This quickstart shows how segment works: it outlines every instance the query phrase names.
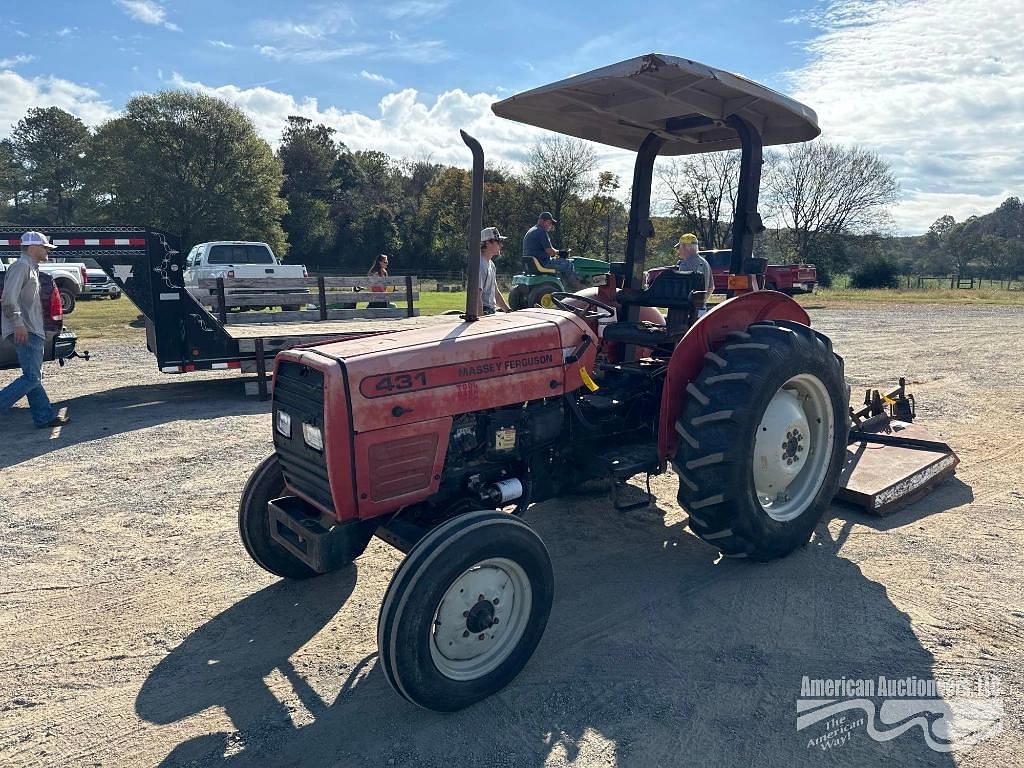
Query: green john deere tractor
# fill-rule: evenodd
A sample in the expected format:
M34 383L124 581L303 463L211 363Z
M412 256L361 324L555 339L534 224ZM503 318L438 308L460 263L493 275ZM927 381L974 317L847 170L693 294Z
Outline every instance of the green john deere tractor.
M555 269L542 266L535 257L523 257L524 273L514 276L508 302L511 309L516 310L537 306L551 307L550 293L565 292L567 288ZM588 286L592 277L607 274L610 270L609 262L591 258L577 257L572 259L575 271L584 286Z

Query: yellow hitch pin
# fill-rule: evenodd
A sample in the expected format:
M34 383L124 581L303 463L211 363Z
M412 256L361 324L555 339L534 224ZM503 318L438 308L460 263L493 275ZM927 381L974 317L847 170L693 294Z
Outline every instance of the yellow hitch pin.
M888 396L889 395L882 395L882 399L886 404L891 405L895 405L896 401Z
M579 370L581 378L585 386L592 392L596 392L599 388L585 368L581 367Z

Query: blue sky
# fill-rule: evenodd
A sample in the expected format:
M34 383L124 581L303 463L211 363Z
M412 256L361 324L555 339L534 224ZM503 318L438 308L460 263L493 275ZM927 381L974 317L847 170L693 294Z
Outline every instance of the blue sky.
M25 77L55 75L96 89L117 108L134 92L164 88L173 71L188 80L216 84L232 83L244 88L262 85L350 110L370 112L390 89L414 88L428 98L456 87L471 93L519 90L635 55L655 51L676 53L778 85L780 72L800 64L804 56L799 44L808 39L808 25L785 22L793 13L793 3L745 3L734 0L695 3L657 2L646 5L644 17L636 17L633 5L617 2L570 2L465 3L446 0L406 0L398 2L196 2L188 0L106 0L30 3L5 0L4 27L8 30L1 59L35 56L17 68ZM41 29L53 35L40 50Z
M32 106L58 104L94 126L116 113L133 93L183 86L216 94L242 107L267 139L275 143L287 114L303 114L331 125L351 148L378 148L395 155L462 164L465 157L455 129L466 126L480 135L491 158L515 167L537 134L492 118L487 107L497 98L652 50L682 56L736 72L802 99L817 110L826 138L875 148L893 165L905 192L893 219L899 231L919 231L947 211L959 218L986 211L1024 185L1024 163L1018 153L1024 120L1024 56L1015 35L1024 27L1024 4L1017 0L837 0L661 2L466 3L453 0L403 0L377 3L159 0L90 0L34 3L0 0L0 137ZM620 153L604 152L601 160L614 170L628 174L628 162Z

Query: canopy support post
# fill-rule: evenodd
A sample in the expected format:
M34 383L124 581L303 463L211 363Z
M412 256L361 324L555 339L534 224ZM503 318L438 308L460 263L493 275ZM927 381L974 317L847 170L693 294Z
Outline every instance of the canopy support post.
M730 275L750 274L754 237L765 229L757 209L763 156L762 138L756 127L738 115L733 114L726 118L725 123L736 131L741 143L741 157L736 206L734 213Z

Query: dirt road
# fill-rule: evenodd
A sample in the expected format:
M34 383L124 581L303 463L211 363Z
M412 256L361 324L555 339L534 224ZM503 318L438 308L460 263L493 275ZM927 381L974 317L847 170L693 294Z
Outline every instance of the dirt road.
M238 379L161 376L139 337L128 346L93 344L94 359L54 370L47 387L75 418L59 435L33 430L25 408L0 418L0 517L5 531L0 544L0 764L7 766L355 766L848 765L1021 765L1024 719L1024 483L1024 384L1021 374L1024 309L1009 307L917 306L812 310L813 323L833 337L854 389L890 384L902 372L919 398L920 421L954 444L963 461L957 479L893 518L877 520L837 506L807 547L781 562L763 565L722 560L684 528L673 474L655 478L658 506L622 515L603 497L582 497L537 504L528 515L551 550L557 581L555 604L543 643L523 674L502 693L461 713L446 716L417 710L392 693L375 665L375 626L380 600L401 555L376 540L352 569L304 583L279 582L249 562L238 541L234 520L239 493L251 469L270 449L269 405L241 397ZM826 731L823 723L798 731L796 705L802 678L974 678L981 673L1001 678L1002 732L965 751L947 755L928 748L920 724L886 743L871 739L864 726L834 729L841 744L808 746Z

